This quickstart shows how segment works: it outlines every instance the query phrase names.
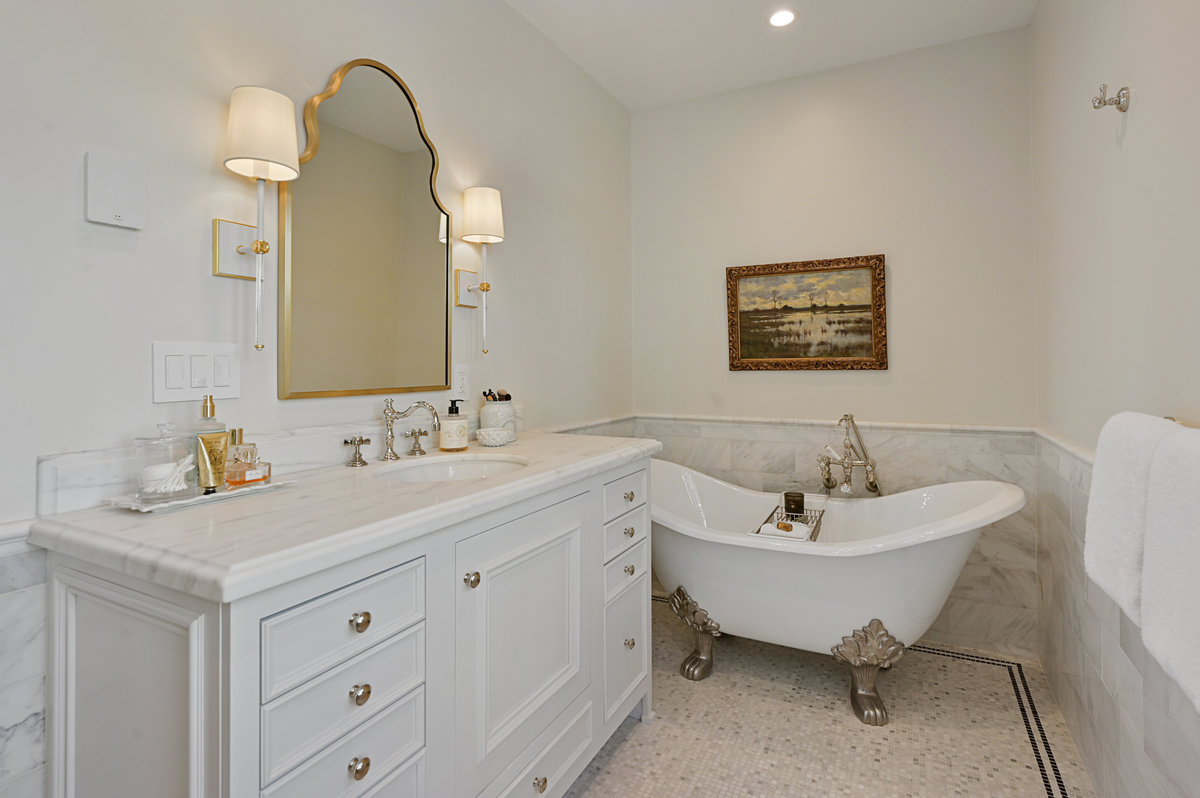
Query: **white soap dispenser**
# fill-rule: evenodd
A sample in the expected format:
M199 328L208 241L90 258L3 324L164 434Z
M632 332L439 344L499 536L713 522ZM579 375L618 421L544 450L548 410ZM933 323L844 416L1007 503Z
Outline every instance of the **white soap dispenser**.
M456 399L450 401L450 406L447 412L447 417L441 420L439 447L440 451L453 452L465 451L468 447L468 421L466 417L461 415L457 404L464 400Z

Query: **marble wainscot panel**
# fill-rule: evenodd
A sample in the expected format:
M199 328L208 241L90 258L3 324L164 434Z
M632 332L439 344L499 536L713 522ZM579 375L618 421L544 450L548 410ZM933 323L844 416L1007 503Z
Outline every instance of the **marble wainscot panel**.
M878 462L878 479L886 492L892 493L949 481L996 479L1016 484L1026 492L1027 506L1019 513L985 528L943 611L927 635L927 639L1023 657L1035 656L1037 649L1037 464L1033 432L1025 428L887 424L856 420L871 456ZM841 453L844 434L834 420L740 419L644 415L596 422L572 431L612 434L614 429L663 442L660 457L743 487L770 492L787 490L824 491L815 460L827 444ZM855 496L866 496L861 470L855 471Z
M1044 434L1037 434L1039 495L1038 608L1039 653L1041 662L1099 796L1109 798L1144 796L1171 798L1196 795L1200 785L1200 714L1143 646L1140 630L1086 574L1082 560L1086 513L1093 455Z
M44 552L25 543L23 539L28 532L29 522L0 524L0 536L7 542L0 542L0 794L8 798L24 798L44 795L44 740L45 718L44 688L46 667L44 634L46 563Z

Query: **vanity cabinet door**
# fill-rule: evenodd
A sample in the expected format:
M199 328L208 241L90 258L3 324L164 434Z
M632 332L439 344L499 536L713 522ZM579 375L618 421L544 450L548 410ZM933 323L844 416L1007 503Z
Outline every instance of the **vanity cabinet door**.
M577 497L458 542L455 555L460 575L456 604L456 673L457 695L456 742L460 779L458 795L475 795L515 759L590 684L589 627L584 615L583 574L581 565L586 497Z

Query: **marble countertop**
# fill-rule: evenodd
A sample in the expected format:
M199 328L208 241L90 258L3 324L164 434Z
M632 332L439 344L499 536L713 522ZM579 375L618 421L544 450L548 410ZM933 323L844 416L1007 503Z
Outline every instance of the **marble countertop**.
M146 515L119 508L96 508L39 517L32 525L29 539L34 545L212 601L229 602L415 538L657 453L662 445L654 440L525 432L519 440L499 448L486 448L472 442L468 454L493 453L529 459L530 465L510 473L457 482L409 483L375 477L385 465L374 461L362 469L331 466L286 476L295 483L273 491ZM430 453L420 462L434 462L441 453Z

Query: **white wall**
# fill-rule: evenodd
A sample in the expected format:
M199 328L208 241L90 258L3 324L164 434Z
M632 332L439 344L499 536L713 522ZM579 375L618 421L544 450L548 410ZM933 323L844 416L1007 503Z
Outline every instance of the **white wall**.
M1039 426L1086 449L1093 448L1102 422L1116 411L1135 410L1200 422L1200 261L1195 235L1200 226L1200 106L1193 99L1200 70L1200 5L1189 0L1041 0L1032 25L1032 103L1035 231L1037 251ZM1111 95L1127 84L1132 90L1131 109L1124 115L1111 108L1095 111L1090 101L1104 81Z
M7 76L4 120L0 127L0 238L5 266L0 294L0 419L0 521L32 516L35 456L45 453L123 445L165 419L187 424L199 406L151 404L150 345L151 340L235 340L243 343L242 397L218 404L218 416L248 432L377 417L382 397L278 401L273 333L265 355L252 351L252 286L210 276L212 217L253 221L254 187L221 167L221 153L229 94L234 86L252 82L284 92L300 107L348 59L371 56L393 67L413 89L441 158L439 192L454 212L461 209L461 189L477 183L502 189L508 238L489 252L491 352L485 362L478 353L477 315L455 310L455 360L472 364L473 390L504 386L524 405L530 426L617 415L630 410L629 114L504 3L461 0L333 4L312 0L277 3L47 0L6 6L0 44L0 72ZM149 222L140 233L83 221L83 158L88 149L141 157L149 169ZM478 265L478 247L458 243L453 256L459 266ZM400 397L428 399L443 407L443 395ZM274 329L274 302L268 302L268 328ZM273 198L266 223L276 229ZM276 291L272 264L267 297Z
M1030 205L1028 87L1028 31L1024 29L929 48L882 60L638 113L633 116L634 405L637 412L760 417L836 418L848 410L867 420L1032 426L1034 419L1034 313ZM727 355L725 267L877 253L887 255L888 371L729 372Z

